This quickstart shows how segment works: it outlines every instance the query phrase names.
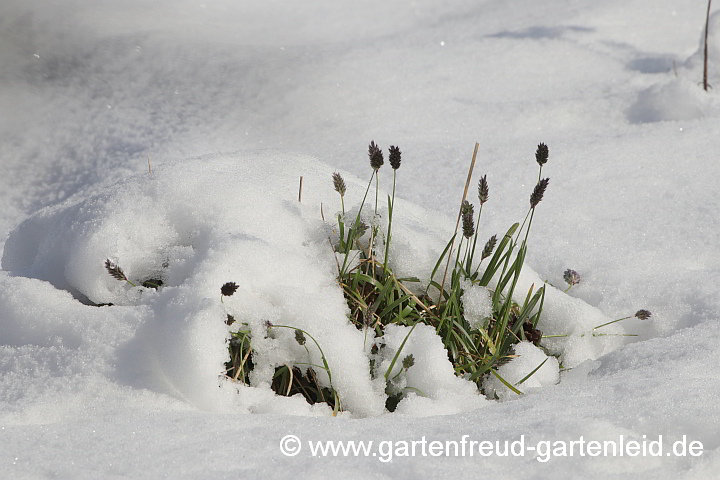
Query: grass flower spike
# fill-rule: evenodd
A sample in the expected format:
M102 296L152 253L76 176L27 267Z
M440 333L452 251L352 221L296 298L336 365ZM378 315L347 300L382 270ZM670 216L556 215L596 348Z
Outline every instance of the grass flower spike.
M409 354L403 359L402 363L402 367L406 370L413 366L415 362L413 354Z
M478 185L478 196L480 204L483 205L488 200L489 194L489 187L487 182L486 175L482 175L484 176L480 178Z
M342 176L337 171L332 174L333 185L335 190L340 194L341 198L341 204L343 217L345 213L344 202L344 196L346 192L346 185L344 180Z
M137 286L127 278L121 267L112 262L110 259L106 259L105 263L105 267L108 272L111 276L117 280L124 281L133 286Z
M235 282L228 282L221 286L221 295L224 296L231 296L236 292L239 287Z
M549 182L549 178L546 178L539 181L530 197L530 204L533 209L537 206L542 199L546 189Z
M473 236L475 231L474 222L474 208L472 204L464 200L462 210L462 224L463 234L465 238L469 238Z
M486 243L481 254L481 261L488 257L492 254L496 244L497 243L497 239L496 235L493 235Z
M392 168L395 170L399 169L401 162L401 152L398 146L390 146L389 153L389 162Z
M546 144L540 143L537 148L536 153L536 160L539 165L542 166L547 163L549 154L549 150Z
M346 185L342 176L338 172L334 172L332 176L334 188L343 198L346 192Z
M380 169L384 163L384 159L382 150L372 140L369 146L368 153L370 160L371 167L376 171Z
M564 273L563 278L565 282L569 285L565 291L566 292L570 290L574 286L580 283L581 279L579 274L575 270L567 269Z

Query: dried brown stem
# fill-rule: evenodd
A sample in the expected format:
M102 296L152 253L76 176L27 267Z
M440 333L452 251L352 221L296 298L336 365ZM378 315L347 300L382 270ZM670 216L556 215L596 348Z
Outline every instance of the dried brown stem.
M705 91L708 91L709 86L708 83L708 39L709 23L709 19L711 7L711 1L713 0L708 0L708 5L707 9L705 30L704 43L704 57L703 80L703 87Z
M463 205L466 199L474 168L479 147L479 143L476 142L466 182L462 199L460 204L460 208L457 219L453 238L450 249L448 253L448 258L444 272L442 281L440 284L441 288L437 304L439 308L442 301L443 291L449 267L450 260L452 257L452 253L454 246L456 236L461 220L463 209Z

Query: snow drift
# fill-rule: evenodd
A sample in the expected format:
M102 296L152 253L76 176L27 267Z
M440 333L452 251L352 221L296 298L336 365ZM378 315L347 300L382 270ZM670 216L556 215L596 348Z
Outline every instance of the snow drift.
M305 330L316 339L326 355L343 408L357 416L376 416L385 412L385 379L371 377L368 366L370 344L348 319L348 307L336 279L337 269L329 240L333 227L321 217L332 218L340 203L332 187L330 167L307 157L277 152L252 152L239 154L214 155L164 164L145 174L129 177L90 197L44 209L21 224L7 239L1 265L12 275L45 281L38 284L47 299L33 308L17 305L28 313L10 315L9 337L17 344L55 344L60 358L69 351L103 352L88 358L81 373L105 374L111 380L169 395L208 410L273 411L266 405L276 402L278 411L287 411L290 402L297 413L320 414L329 410L273 397L269 389L276 366L298 363L322 364L319 350L299 348L291 330L275 329L268 335L268 325L286 325ZM413 333L406 348L419 361L404 381L422 393L422 401L411 394L399 408L400 413L424 415L463 411L484 405L474 384L455 375L440 340L428 326ZM592 337L591 328L608 320L597 309L549 287L541 328L548 334L565 335L547 344L570 368L621 345L620 337ZM449 234L445 220L406 202L398 201L390 263L393 269L426 279ZM250 377L252 387L221 380L227 353L228 326L224 322L227 312L246 323L252 332L254 369ZM538 349L519 346L518 357L503 368L517 382L547 356ZM389 328L383 341L386 345L385 369L405 336L404 327ZM347 205L358 204L366 186L358 179L348 176ZM121 267L136 287L107 275L106 258ZM558 363L553 359L543 370L555 368L530 386L550 385L557 382ZM530 284L543 284L534 272L526 268L517 294L523 296ZM467 288L469 312L483 312L481 293ZM236 294L220 302L220 287L231 280L240 286ZM147 279L162 279L163 285L157 290L140 286ZM45 311L69 309L76 313L47 318ZM304 176L302 203L297 200L299 177ZM329 382L325 372L318 372L322 381ZM615 325L608 332L622 331Z

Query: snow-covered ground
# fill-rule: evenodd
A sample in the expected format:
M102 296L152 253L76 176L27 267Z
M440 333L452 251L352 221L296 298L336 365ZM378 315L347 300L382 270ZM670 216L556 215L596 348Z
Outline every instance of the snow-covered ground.
M450 7L434 1L227 1L4 0L0 6L0 244L4 247L0 277L0 478L213 478L264 477L433 478L456 475L514 478L715 478L720 467L720 346L715 338L720 316L719 191L720 96L700 88L705 2L658 0L538 1L458 0ZM481 143L474 180L487 173L491 196L483 211L482 235L500 234L525 215L538 172L533 153L539 141L550 145L550 160L543 170L552 180L533 222L523 287L544 280L561 287L565 269L578 270L583 280L566 294L550 286L540 327L546 334L571 334L545 343L572 369L560 375L551 361L528 382L521 398L499 388L500 402L477 396L471 384L453 376L431 331L418 327L405 346L417 359L406 378L426 395L407 397L394 413L383 413L383 387L364 370L367 361L363 333L346 323L343 295L332 279L334 265L319 205L328 217L341 208L329 175L340 170L348 183L347 207L357 207L370 173L366 153L369 140L402 148L391 260L396 271L426 276L452 232L474 143ZM334 418L327 407L310 407L300 398L278 397L262 386L278 362L321 361L317 352L301 349L289 330L258 344L256 387L239 389L217 379L226 355L225 312L256 321L249 328L264 329L264 321L300 327L315 335L333 369L333 380L347 411ZM465 434L471 440L542 442L664 440L663 456L544 456L540 450L520 456L402 456L402 441L460 441ZM327 440L396 441L392 462L387 453L315 458L308 443ZM104 269L108 257L137 280L163 274L166 285L156 292L117 282ZM502 373L516 381L546 356L524 344ZM720 84L720 11L710 20L710 84ZM583 335L602 322L634 314L641 307L653 312L650 321L631 319L607 328L607 333L629 332L637 337ZM702 442L702 455L671 455L674 441ZM279 443L288 434L303 441L299 455L283 456ZM238 292L220 303L220 285L237 281ZM405 336L400 327L386 336L393 349ZM380 172L381 189L392 188L388 164ZM304 176L302 204L296 200L299 176Z

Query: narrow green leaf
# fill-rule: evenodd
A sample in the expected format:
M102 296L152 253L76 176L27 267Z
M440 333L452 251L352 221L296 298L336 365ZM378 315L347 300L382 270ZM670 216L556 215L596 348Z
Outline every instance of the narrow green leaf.
M400 346L394 356L389 367L386 372L384 376L387 381L396 363L398 358L402 351L410 335L418 324L416 322L412 327L403 340Z
M507 387L512 391L518 395L524 395L522 394L524 393L517 389L508 382L498 374L496 370L492 369L489 371L497 378Z
M527 375L522 379L515 384L516 386L520 385L530 378L533 374L534 374L546 363L549 358L548 356L541 364L540 364Z

